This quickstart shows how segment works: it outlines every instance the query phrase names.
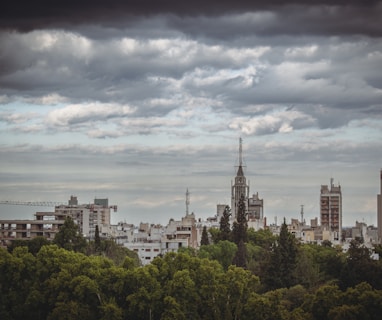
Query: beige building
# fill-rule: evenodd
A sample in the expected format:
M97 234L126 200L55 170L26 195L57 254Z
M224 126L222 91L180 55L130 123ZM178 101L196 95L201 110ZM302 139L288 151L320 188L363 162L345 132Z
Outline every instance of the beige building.
M86 237L94 239L95 229L98 224L100 230L107 229L110 225L110 213L112 209L116 212L117 206L109 206L108 199L95 199L93 204L85 204L79 205L77 198L72 195L67 205L62 205L56 206L54 212L36 212L34 220L0 220L0 240L3 244L16 239L22 239L27 240L32 239L38 236L42 236L50 240L54 239L55 235L58 231L60 226L64 223L66 217L70 216L79 227L81 233Z
M53 212L37 212L35 215L35 220L0 220L0 240L1 244L5 246L10 242L14 240L28 240L40 236L47 238L49 240L53 240L60 227L64 224L64 217L57 215Z
M98 225L100 230L104 226L106 227L110 225L110 215L111 209L117 210L115 206L109 207L108 199L95 199L93 204L83 204L79 205L78 202L77 197L71 196L70 200L68 201L68 205L61 205L55 207L55 214L65 216L70 216L75 222L79 227L82 234L90 239L94 238L96 225Z

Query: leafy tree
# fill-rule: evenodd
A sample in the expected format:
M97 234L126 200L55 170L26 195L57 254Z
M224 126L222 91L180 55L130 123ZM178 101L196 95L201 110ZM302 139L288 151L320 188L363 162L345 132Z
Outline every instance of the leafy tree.
M345 288L349 287L354 286L364 281L370 283L374 287L378 289L382 289L382 265L372 259L370 250L367 248L360 242L356 240L352 240L349 249L347 253L347 259L340 276L341 284L341 288Z
M123 318L123 311L116 303L114 298L109 298L108 302L104 303L100 306L101 320L122 320Z
M208 231L211 236L212 243L217 244L220 240L220 235L221 231L217 228L213 227L210 227Z
M201 258L206 258L218 261L224 270L228 270L228 268L232 263L232 262L237 250L236 244L230 241L224 240L220 241L216 244L201 247L198 256Z
M86 247L86 241L80 232L78 227L70 216L67 216L64 223L60 228L54 238L53 243L64 249L69 250L80 252L84 251Z
M329 311L334 308L338 306L342 305L343 294L337 285L322 285L315 293L314 298L312 302L311 311L314 317L314 319L321 320L329 319Z
M33 253L31 254L36 255L41 248L42 246L50 244L49 240L46 238L42 236L38 236L30 240L23 240L17 239L12 241L10 245L8 247L8 251L11 252L16 248L21 246L22 247L26 247L28 248L28 252Z
M314 261L314 251L310 250L311 246L300 246L298 249L296 259L296 266L294 270L294 275L296 282L308 288L314 287L319 283L320 279L319 265Z
M273 244L276 240L276 238L269 229L261 229L257 231L256 232L253 228L249 228L247 231L248 238L248 242L252 243L266 250L271 250Z
M157 279L158 269L155 265L149 265L143 268L138 268L128 271L128 276L126 280L128 281L126 302L127 300L127 318L140 319L153 319L160 311L162 289Z
M183 312L181 307L174 297L170 296L166 296L164 299L164 306L165 306L164 310L165 310L162 314L160 319L163 320L183 320L187 319Z
M200 303L200 297L197 293L197 288L193 279L190 271L186 269L175 271L173 279L169 280L167 284L167 288L166 293L170 296L174 297L176 301L181 307L183 314L185 314L188 319L197 319L197 307Z
M225 318L240 319L245 305L247 302L251 292L256 292L259 286L259 278L253 275L249 271L239 267L234 266L230 266L223 279L225 286L227 308L225 311Z
M204 226L202 232L201 242L201 246L205 245L209 245L209 242L207 230L206 226Z

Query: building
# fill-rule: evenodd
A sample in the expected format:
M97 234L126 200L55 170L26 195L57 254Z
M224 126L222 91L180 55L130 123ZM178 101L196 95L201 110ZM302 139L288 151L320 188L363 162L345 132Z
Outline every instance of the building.
M320 200L320 210L321 226L324 230L328 231L333 235L333 239L327 239L336 241L334 240L340 241L342 232L342 199L341 186L339 185L335 186L333 183L333 178L331 178L330 183L330 189L328 185L321 185Z
M247 211L247 204L249 196L249 186L247 183L246 178L244 174L243 168L242 147L242 140L240 137L239 144L239 164L234 184L231 187L231 208L232 218L235 219L237 218L239 202L243 195L245 200L246 206Z
M252 197L248 199L248 208L247 206L248 214L248 218L249 220L254 219L261 220L264 218L263 213L263 199L260 199L258 195L258 193L252 195Z
M53 212L37 212L35 215L35 220L0 220L0 239L1 245L5 246L14 240L29 240L39 236L45 237L49 240L53 240L60 227L64 224L64 217L57 215Z
M377 219L378 235L378 239L379 243L382 243L382 170L381 168L380 175L380 194L377 195Z
M38 236L42 236L50 240L54 239L55 235L64 223L67 216L70 216L79 227L81 233L90 239L94 238L96 225L98 225L100 230L107 235L110 224L110 215L111 209L117 210L116 206L109 206L108 199L95 199L93 204L85 204L79 205L77 197L71 196L67 205L61 205L55 206L55 212L35 212L35 220L0 220L0 241L4 244L16 239L30 240Z
M265 222L263 210L263 199L260 199L258 193L254 194L251 198L249 195L250 189L245 176L243 168L242 145L242 140L240 137L239 144L239 164L234 184L231 187L231 209L232 219L237 219L239 201L242 196L244 196L245 208L249 224L248 227L253 227L256 231L260 228L264 228Z
M98 224L100 230L101 229L110 226L110 218L111 208L115 211L117 210L116 206L109 206L108 199L95 199L93 204L83 204L79 205L78 202L77 197L71 196L70 200L68 201L68 205L61 205L55 207L55 214L65 217L66 216L70 216L79 227L81 232L83 236L88 238L93 239L95 234L95 229Z

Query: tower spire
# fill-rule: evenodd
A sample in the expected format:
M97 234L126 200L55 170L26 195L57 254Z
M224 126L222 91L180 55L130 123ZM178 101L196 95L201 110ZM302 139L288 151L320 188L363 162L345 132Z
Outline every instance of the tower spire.
M242 158L242 139L240 136L239 141L239 166L242 166L242 161L243 163Z

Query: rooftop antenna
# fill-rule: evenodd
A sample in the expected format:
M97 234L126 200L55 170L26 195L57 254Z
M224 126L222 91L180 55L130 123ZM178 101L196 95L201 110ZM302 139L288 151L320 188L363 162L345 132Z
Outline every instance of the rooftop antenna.
M188 189L187 187L186 194L186 203L185 201L186 207L186 215L190 214L189 213L190 196L190 194Z
M304 212L303 208L304 210L304 205L301 205L301 221L302 225L304 222L303 215L304 217Z

